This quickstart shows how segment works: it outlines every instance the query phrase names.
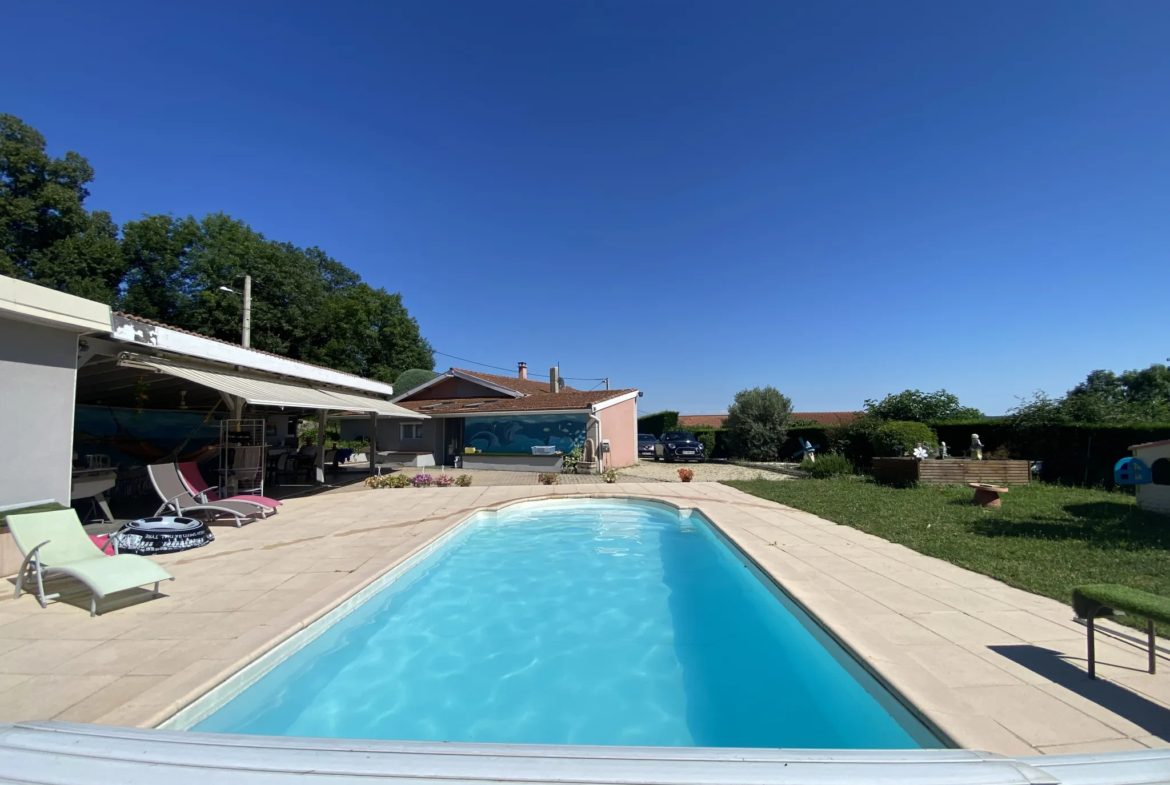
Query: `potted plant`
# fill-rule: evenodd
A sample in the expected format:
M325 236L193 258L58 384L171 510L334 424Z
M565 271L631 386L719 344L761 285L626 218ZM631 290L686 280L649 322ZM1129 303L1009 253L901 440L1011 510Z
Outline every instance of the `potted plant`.
M472 485L472 476L467 474L460 474L455 480L455 485L459 487L468 487Z
M538 481L544 485L554 485L559 483L559 475L555 473L540 473L538 476Z
M433 485L436 479L430 474L421 473L415 475L410 481L414 488L429 487Z
M450 487L454 482L454 478L445 474L440 474L435 480L435 485L439 487Z
M679 468L678 471L678 476L682 482L690 482L694 479L694 474L693 470L686 468Z
M608 468L604 473L604 482L611 484L616 483L618 478L618 471L614 468Z

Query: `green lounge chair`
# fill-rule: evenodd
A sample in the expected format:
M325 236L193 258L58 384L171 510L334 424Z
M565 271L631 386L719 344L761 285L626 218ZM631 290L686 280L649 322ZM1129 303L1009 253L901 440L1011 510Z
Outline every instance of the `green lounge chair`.
M92 592L90 607L91 616L96 615L96 600L109 594L153 583L156 597L160 581L175 579L167 571L145 557L128 554L110 556L102 552L86 534L74 509L9 515L7 521L10 532L25 558L18 573L14 598L19 598L25 581L35 578L38 602L45 608L48 600L60 597L60 593L45 595L43 578L55 574L68 575L84 583Z

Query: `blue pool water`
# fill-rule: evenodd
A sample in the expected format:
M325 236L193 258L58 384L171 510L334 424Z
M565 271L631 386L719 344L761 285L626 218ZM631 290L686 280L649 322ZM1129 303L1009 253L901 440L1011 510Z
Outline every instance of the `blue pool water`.
M822 748L907 748L943 746L697 514L688 518L663 505L605 500L567 500L519 505L469 523L461 534L193 728L198 731L353 738L578 744Z

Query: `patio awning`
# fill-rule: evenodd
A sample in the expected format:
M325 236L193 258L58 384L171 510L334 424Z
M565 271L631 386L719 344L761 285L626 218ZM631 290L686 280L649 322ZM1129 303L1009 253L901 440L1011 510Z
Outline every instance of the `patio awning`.
M427 419L425 415L418 414L384 400L358 394L324 389L282 381L264 379L234 371L204 368L155 357L135 355L123 355L119 361L120 365L145 368L189 381L246 400L249 404L309 409L361 411L415 419Z

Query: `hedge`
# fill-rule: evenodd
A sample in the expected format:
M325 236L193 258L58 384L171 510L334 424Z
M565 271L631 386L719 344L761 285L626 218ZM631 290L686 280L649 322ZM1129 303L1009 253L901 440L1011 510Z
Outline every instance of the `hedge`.
M1113 465L1121 458L1130 456L1130 445L1170 438L1170 423L1125 424L1075 424L1017 428L1012 422L1003 420L936 423L932 425L940 440L946 442L950 453L955 456L964 455L969 448L971 433L978 433L983 444L984 459L993 453L1012 458L1043 462L1042 480L1067 484L1113 487Z
M638 417L638 432L650 434L660 438L665 431L678 430L679 413L674 411L663 411Z
M727 431L722 429L698 427L700 428L685 428L685 430L693 434L704 446L708 459L726 459L731 457Z

